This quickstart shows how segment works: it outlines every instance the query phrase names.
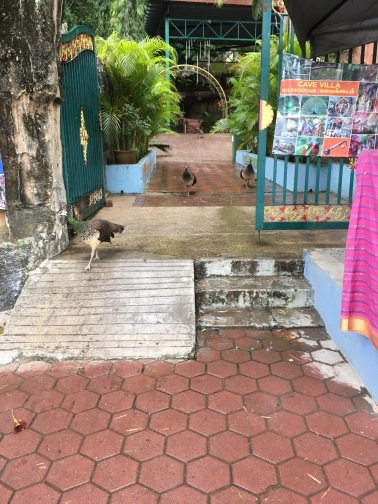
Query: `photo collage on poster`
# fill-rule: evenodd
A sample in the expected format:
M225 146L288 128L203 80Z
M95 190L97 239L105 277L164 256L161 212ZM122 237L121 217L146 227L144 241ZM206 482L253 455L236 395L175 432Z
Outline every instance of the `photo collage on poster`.
M285 54L283 60L283 69L272 154L332 157L357 157L363 149L378 149L378 66L374 65L340 64L311 61L294 55Z

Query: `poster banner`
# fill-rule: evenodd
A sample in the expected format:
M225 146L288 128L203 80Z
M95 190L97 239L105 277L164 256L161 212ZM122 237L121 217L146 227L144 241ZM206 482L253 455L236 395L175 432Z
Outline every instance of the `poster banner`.
M7 209L5 191L5 176L3 168L2 160L0 154L0 210L5 210Z
M281 83L273 146L273 154L331 157L357 157L363 149L378 149L378 65L367 65L331 63L314 61L290 54L284 54L283 58Z

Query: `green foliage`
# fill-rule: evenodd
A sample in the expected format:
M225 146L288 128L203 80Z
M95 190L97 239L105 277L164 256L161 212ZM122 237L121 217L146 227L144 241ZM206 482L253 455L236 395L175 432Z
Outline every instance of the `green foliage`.
M260 100L261 56L261 41L257 41L256 51L248 53L240 57L238 61L233 67L235 76L230 79L231 91L229 102L231 112L228 118L217 122L211 132L229 132L238 137L241 147L257 153L258 131ZM279 48L279 38L271 35L270 44L270 66L268 95L270 104L275 112L277 107L278 90ZM267 130L267 155L271 153L274 134L274 122ZM286 32L283 37L283 51L287 53L290 46L290 36ZM300 55L301 51L296 38L290 52Z
M146 37L146 33L144 29L144 19L147 1L141 0L65 0L63 12L63 21L67 23L69 30L77 25L82 24L89 25L98 36L107 37L112 33L116 33L119 37L124 37L135 40L141 40Z
M138 158L147 153L149 140L157 134L168 131L170 122L175 123L180 115L180 96L173 84L173 80L166 78L170 73L166 66L167 58L171 66L176 64L176 51L159 38L148 38L140 42L120 38L114 34L106 39L96 37L97 54L104 66L109 82L109 89L101 95L101 110L104 138L107 145L113 149L132 149L136 151Z

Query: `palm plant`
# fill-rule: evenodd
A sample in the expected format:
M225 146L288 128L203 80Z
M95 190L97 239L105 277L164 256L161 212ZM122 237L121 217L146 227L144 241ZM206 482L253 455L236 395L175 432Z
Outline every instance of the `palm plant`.
M261 41L256 41L256 50L239 57L238 62L232 67L236 75L230 79L231 91L229 103L231 112L228 118L220 120L213 128L211 132L229 132L238 137L241 147L257 153L258 128L260 104L261 53ZM278 90L278 76L280 52L280 45L278 36L272 35L270 41L270 62L269 85L269 102L276 112ZM284 52L288 52L289 47L291 53L301 55L301 50L296 39L293 44L288 33L284 32L282 44ZM274 123L267 130L267 154L271 154L274 134Z
M112 149L135 150L138 159L147 152L149 140L154 136L165 131L170 131L169 125L176 122L180 114L180 96L173 84L167 63L171 66L176 64L176 53L174 49L159 38L148 38L140 42L122 39L114 34L107 39L96 37L97 54L104 66L108 79L108 88L101 96L101 112L104 138L108 147Z

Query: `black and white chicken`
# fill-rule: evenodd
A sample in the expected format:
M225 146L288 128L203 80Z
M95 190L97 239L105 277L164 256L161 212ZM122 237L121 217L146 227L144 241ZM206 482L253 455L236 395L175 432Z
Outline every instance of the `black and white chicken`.
M91 247L91 254L89 262L84 271L88 271L90 270L93 259L99 260L98 249L102 242L106 242L111 243L111 238L114 238L114 233L122 233L124 229L124 226L101 219L95 219L84 221L78 220L73 217L68 215L66 211L62 211L61 214L67 217L67 222L73 229L83 240L86 243Z
M188 169L188 165L186 163L184 172L182 173L180 178L183 183L186 186L187 190L187 195L189 195L189 191L192 186L197 183L197 180L195 175Z
M244 180L246 181L246 188L250 188L249 183L250 180L254 177L255 171L250 161L247 166L243 167L241 171L240 172L240 177Z

